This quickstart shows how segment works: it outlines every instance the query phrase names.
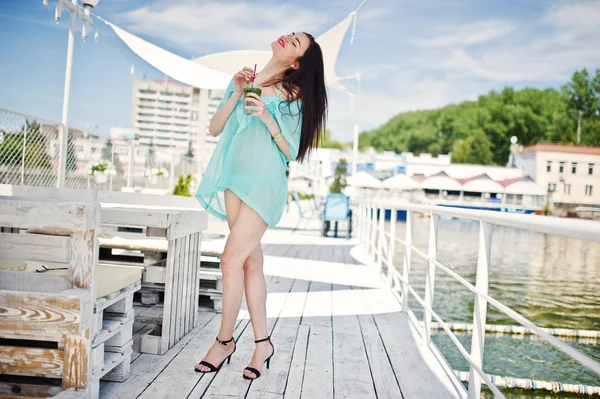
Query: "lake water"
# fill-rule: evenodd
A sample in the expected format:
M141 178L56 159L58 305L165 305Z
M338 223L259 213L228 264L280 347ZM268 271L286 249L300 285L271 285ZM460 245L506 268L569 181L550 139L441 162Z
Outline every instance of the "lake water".
M493 227L489 294L542 327L600 330L600 243L535 233L504 227ZM490 374L568 383L581 383L600 386L600 376L533 336L488 335L485 344L484 370ZM479 222L440 218L438 238L438 259L475 285ZM472 323L474 298L472 293L441 270L436 271L434 309L446 322ZM469 366L444 332L433 335L433 339L454 369L468 371ZM422 251L427 252L429 218L414 218L413 243ZM423 297L425 261L414 253L410 279L417 292ZM569 340L569 344L600 362L600 341ZM488 324L517 325L514 321L488 304ZM542 393L533 394L520 391L504 390L504 394L511 398L546 398L569 397ZM398 270L402 268L403 246L398 242L395 260ZM471 339L469 335L457 333L459 339L470 352ZM416 300L411 300L410 305L418 318L422 318L422 310ZM397 222L397 236L404 239L405 223Z

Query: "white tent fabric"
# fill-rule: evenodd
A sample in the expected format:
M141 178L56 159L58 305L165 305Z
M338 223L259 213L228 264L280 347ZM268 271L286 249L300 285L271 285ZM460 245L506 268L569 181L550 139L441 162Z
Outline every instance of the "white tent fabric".
M396 189L409 190L418 189L421 187L420 183L408 176L404 174L397 174L383 181L382 186L389 189Z
M163 49L136 36L107 21L103 21L108 24L130 49L154 67L174 79L186 84L196 87L207 89L224 89L228 84L232 75L223 72L208 68Z
M353 187L372 188L382 188L382 182L367 172L363 171L355 173L357 174L348 178L348 184Z
M548 195L548 191L541 187L531 179L529 177L525 177L525 178L510 184L505 188L505 193L508 194L536 195L543 196Z
M486 174L485 174L466 182L463 185L463 191L473 192L490 193L500 193L504 192L504 186L497 182L493 180Z
M346 88L339 83L343 78L338 77L335 71L336 62L343 41L349 27L356 14L353 12L341 22L315 39L321 47L324 59L324 68L326 84L329 88L344 92L348 92ZM267 64L271 57L272 51L265 51L241 50L216 53L194 59L193 61L206 67L226 73L231 76L245 66L253 67L256 63L259 70Z
M456 180L450 177L444 172L439 173L428 177L421 182L421 187L424 189L438 190L457 191L462 191L462 185Z
M212 54L191 60L186 59L142 39L99 17L97 17L113 29L114 31L133 52L157 69L174 79L192 86L207 89L224 89L228 84L232 75L246 65L258 64L259 68L264 67L271 57L271 51L232 51ZM323 53L326 85L330 88L344 92L349 92L340 83L343 78L338 77L335 71L336 62L344 38L352 21L356 16L356 12L352 12L342 21L315 39L321 47Z

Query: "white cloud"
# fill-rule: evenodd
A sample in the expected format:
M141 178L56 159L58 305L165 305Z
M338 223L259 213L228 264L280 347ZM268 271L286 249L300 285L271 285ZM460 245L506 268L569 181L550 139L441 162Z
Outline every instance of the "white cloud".
M165 2L157 1L153 4L129 11L122 16L127 28L136 32L162 38L182 47L209 45L219 45L234 49L255 49L264 47L282 34L295 30L314 31L328 19L327 14L298 6L286 4L270 5L259 2L233 2L225 4L215 1L188 0L183 2Z
M596 35L600 30L600 1L587 0L585 1L578 1L566 3L558 3L551 7L542 18L542 22L546 23L550 25L572 34L575 39L578 36L586 36L591 33ZM599 36L595 36L595 40Z
M600 1L581 1L583 2L556 3L543 13L539 19L508 25L516 27L509 37L498 38L495 42L482 44L476 49L466 48L473 40L459 40L464 31L453 36L456 40L447 39L448 48L445 52L438 48L435 52L424 50L422 54L430 68L447 71L479 79L484 79L511 84L518 82L553 82L562 83L567 80L574 70L586 67L596 67L600 59L600 48L597 44L597 39L600 35ZM435 38L435 43L442 43L444 38ZM490 32L479 37L493 37ZM442 59L431 59L443 53ZM482 26L481 22L466 26ZM495 29L499 32L503 29Z
M414 70L403 70L388 79L391 92L384 92L371 89L363 90L352 111L349 105L349 101L340 94L330 94L329 126L334 138L346 142L352 141L353 124L357 123L362 131L377 128L399 113L420 110L433 109L467 100L476 100L478 96L492 89L494 84L475 81L469 77L465 78L458 75L450 74L437 78L431 77L424 73Z
M447 33L435 37L424 39L418 39L412 40L412 43L424 47L438 47L461 46L465 46L483 43L502 37L510 33L514 30L514 25L504 20L491 20L478 21L471 23L456 25L439 27L438 30Z

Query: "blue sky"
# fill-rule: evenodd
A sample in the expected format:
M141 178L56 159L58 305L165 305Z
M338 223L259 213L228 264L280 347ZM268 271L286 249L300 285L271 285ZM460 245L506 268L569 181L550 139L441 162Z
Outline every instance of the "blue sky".
M337 64L338 76L345 76L359 72L363 75L361 94L352 112L346 95L330 92L329 126L334 137L343 141L351 141L353 124L358 123L362 131L377 127L399 112L418 109L428 109L462 101L505 87L557 87L566 82L575 70L600 67L600 0L368 0L358 14L354 45L350 46L348 36L342 47ZM125 29L169 50L188 58L224 51L242 49L269 49L269 42L283 33L301 30L319 35L344 18L359 4L360 0L251 1L209 0L101 0L95 12ZM54 21L54 0L45 8L40 0L1 0L0 9L0 107L55 120L61 119L68 26L68 14L58 26ZM96 20L101 40L83 42L76 36L69 120L72 125L106 134L110 126L129 126L132 80L162 78L162 74L131 53L108 27ZM136 66L134 75L129 75L132 63Z

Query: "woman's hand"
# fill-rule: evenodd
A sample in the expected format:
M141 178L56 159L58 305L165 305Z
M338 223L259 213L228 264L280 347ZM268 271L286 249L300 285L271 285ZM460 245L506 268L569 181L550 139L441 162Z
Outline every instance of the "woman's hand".
M245 110L251 111L250 116L255 116L259 117L262 122L266 124L268 120L273 118L265 105L264 101L256 93L248 92L243 100L254 105L248 106L244 106Z
M246 81L256 78L255 77L253 70L248 67L244 67L244 68L234 75L233 77L235 85L234 93L239 97L243 94L243 88L245 87Z

